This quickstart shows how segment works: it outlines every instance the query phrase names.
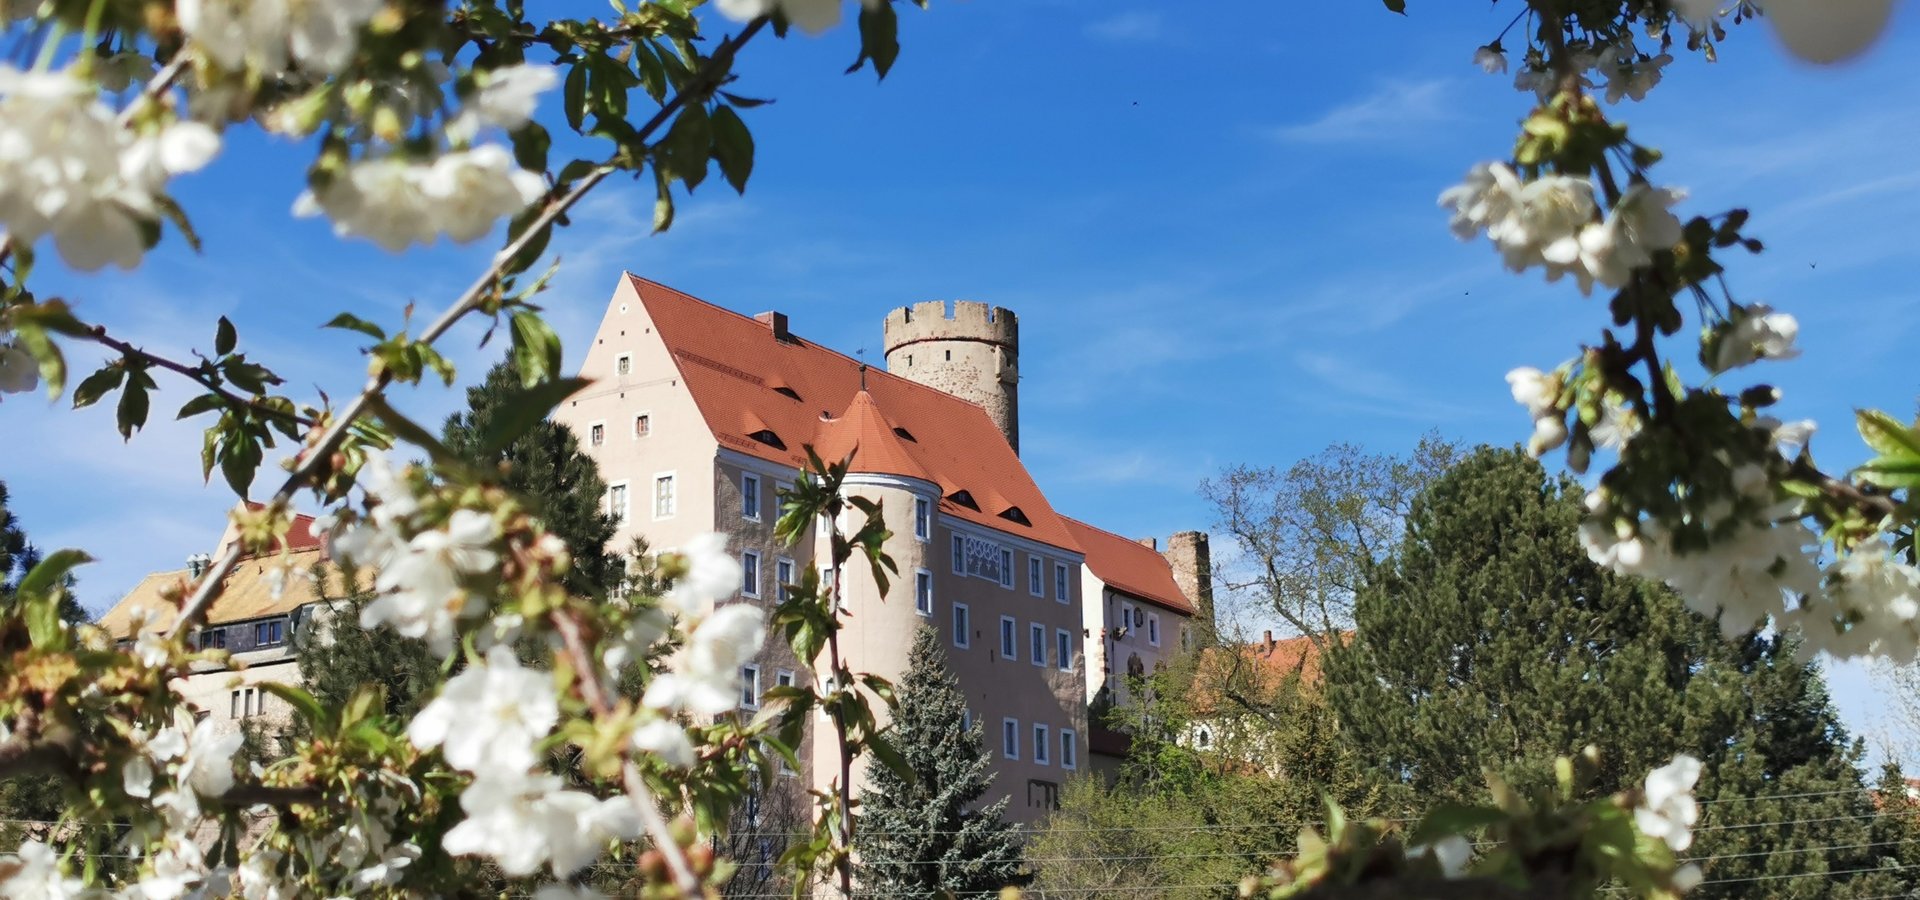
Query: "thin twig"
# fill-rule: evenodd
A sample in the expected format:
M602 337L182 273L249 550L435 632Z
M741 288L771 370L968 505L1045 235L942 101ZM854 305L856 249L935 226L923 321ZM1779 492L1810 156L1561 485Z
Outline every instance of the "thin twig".
M136 358L187 377L221 398L230 408L250 410L272 418L284 420L306 428L318 424L314 419L268 405L225 389L205 366L190 366L152 353L110 336L104 327L95 325L83 339L100 344L127 356Z

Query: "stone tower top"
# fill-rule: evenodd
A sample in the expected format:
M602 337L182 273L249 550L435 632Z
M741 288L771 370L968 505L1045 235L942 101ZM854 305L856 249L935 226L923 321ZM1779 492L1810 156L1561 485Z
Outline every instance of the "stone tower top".
M973 301L927 301L889 311L883 328L887 371L981 405L999 427L1014 450L1018 451L1017 387L1018 383L1018 318L1011 310Z

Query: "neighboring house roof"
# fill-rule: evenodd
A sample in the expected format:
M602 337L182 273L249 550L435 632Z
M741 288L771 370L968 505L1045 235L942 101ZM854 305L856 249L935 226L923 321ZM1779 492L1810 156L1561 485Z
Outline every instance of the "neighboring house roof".
M278 551L244 558L228 576L218 597L213 602L205 622L218 624L287 613L322 598L321 586L307 576L318 564L321 576L329 581L326 596L345 596L338 570L333 566L320 542L310 534L311 516L297 516L285 540L289 548L284 557ZM194 579L187 568L150 574L95 623L116 639L133 638L135 620L144 617L146 631L162 631L172 624L180 600L191 591ZM272 573L283 570L288 573L283 579Z
M723 447L794 468L806 467L805 446L860 447L853 471L913 476L934 483L942 495L940 510L957 518L1068 550L1080 549L986 411L974 403L883 371L798 336L778 337L769 325L629 273L630 284L646 308L712 434ZM964 492L974 507L951 499Z
M1233 644L1207 648L1201 655L1192 688L1194 707L1204 713L1217 709L1224 693L1230 690L1254 697L1261 696L1287 678L1297 676L1308 685L1317 685L1322 677L1320 648L1312 639L1304 636L1276 639L1269 630L1260 641L1244 644ZM1350 637L1350 632L1338 636L1342 643Z
M1075 519L1063 517L1068 529L1086 555L1086 564L1093 574L1109 587L1186 616L1195 615L1195 607L1179 588L1174 580L1170 564L1159 552L1143 544Z

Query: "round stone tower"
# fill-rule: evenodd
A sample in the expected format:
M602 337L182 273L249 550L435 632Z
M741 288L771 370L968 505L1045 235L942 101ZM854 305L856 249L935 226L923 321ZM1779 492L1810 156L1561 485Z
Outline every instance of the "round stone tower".
M1017 390L1018 384L1018 320L1013 311L979 302L955 301L950 308L944 301L926 301L890 311L883 330L887 371L978 404L986 410L1017 454L1018 442Z

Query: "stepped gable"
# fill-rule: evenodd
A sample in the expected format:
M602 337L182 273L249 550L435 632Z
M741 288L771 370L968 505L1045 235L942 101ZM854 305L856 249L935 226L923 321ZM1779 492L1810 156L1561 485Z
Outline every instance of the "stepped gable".
M709 429L722 446L785 466L805 468L807 445L820 446L849 420L857 415L885 425L895 438L885 449L864 450L886 458L881 463L856 458L855 471L912 467L941 491L940 511L957 518L1075 552L1080 548L982 406L874 368L862 372L862 362L813 342L629 273L630 284L645 306ZM977 511L946 498L966 490L980 507ZM868 411L855 409L864 379ZM756 424L766 426L758 435L741 429ZM1014 508L1028 525L1004 514Z
M1169 563L1159 552L1143 544L1072 518L1062 517L1067 527L1086 554L1086 564L1096 577L1111 587L1187 616L1195 615L1195 607L1176 585Z

